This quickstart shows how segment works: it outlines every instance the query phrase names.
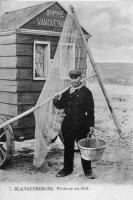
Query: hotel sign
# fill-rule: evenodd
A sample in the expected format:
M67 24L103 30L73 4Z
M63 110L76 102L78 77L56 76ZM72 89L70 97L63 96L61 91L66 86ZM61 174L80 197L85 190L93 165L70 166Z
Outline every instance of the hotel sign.
M55 4L48 9L43 12L36 17L31 20L26 24L21 28L40 30L44 30L53 31L61 32L63 27L64 22L66 17L66 12L57 4Z

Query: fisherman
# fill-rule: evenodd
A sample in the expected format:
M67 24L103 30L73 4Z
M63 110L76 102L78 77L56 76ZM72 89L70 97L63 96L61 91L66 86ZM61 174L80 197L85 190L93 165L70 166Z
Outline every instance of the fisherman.
M77 142L82 139L87 137L87 135L89 132L91 127L94 127L94 102L92 94L90 90L85 86L83 84L81 80L82 79L82 75L80 71L78 70L73 70L69 72L69 76L71 81L71 87L60 96L58 95L54 98L53 102L54 106L58 109L64 109L65 115L61 127L62 134L64 142L64 167L55 175L58 177L63 177L68 175L72 173L73 169L74 155L74 147L75 141ZM85 159L81 158L81 161L84 173L86 177L91 179L95 178L91 165L91 161L83 160Z

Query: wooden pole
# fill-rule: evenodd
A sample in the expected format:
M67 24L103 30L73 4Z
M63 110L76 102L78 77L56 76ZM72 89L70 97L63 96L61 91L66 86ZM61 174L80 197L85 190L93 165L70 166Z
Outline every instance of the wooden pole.
M67 90L70 86L67 87L61 91L55 94L51 97L44 101L40 104L39 104L24 112L14 117L9 120L8 120L2 124L0 124L0 129L18 120L23 117L24 117L33 112L34 112L34 110L38 108L52 100L53 100L53 99L56 95L60 95ZM87 80L89 77L90 79L90 76L86 77L81 81L83 82ZM91 77L93 77L95 75L94 73Z
M122 134L121 128L116 116L116 115L109 100L109 99L103 84L102 85L102 81L98 71L97 68L96 64L93 58L89 47L85 38L81 27L76 14L74 9L70 4L70 10L72 14L73 19L76 27L77 27L78 32L79 30L79 34L80 34L83 41L88 55L93 68L95 73L96 73L96 76L102 91L105 98L110 111L112 115L112 117L116 126L116 127L121 139L123 139Z
M32 108L26 111L21 114L18 115L14 117L9 120L8 120L2 124L0 125L0 129L6 126L15 121L16 121L21 118L29 114L34 111L35 107L32 107Z

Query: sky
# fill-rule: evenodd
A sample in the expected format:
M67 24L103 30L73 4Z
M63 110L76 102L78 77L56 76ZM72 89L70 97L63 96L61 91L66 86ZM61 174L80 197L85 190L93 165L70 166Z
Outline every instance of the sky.
M89 40L89 45L91 49L92 54L96 62L133 62L133 0L115 0L109 1L105 0L103 1L99 0L95 1L91 0L92 1L87 1L59 1L62 6L64 6L68 11L69 9L68 7L71 3L74 7L80 22L83 26L92 36ZM8 10L8 11L28 6L39 3L45 2L44 0L40 1L27 0L0 0L0 1L4 1L2 11Z

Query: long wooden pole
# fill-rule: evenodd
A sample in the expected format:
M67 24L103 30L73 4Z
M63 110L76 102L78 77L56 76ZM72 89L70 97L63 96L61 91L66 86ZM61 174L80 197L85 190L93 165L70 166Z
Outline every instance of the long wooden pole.
M35 106L28 110L14 117L9 120L8 120L2 124L0 125L0 129L18 120L21 118L22 118L33 112L34 112L34 110L45 104L50 101L55 97L53 96L51 97L45 101L40 104ZM57 94L58 95L60 95L61 92Z
M34 110L38 108L52 100L53 100L53 99L56 95L60 95L67 90L70 86L67 87L61 91L55 94L46 100L42 102L42 103L37 105L26 111L14 117L9 120L8 120L0 125L0 129L18 120L23 117L24 117L33 112L34 112ZM86 81L89 77L90 78L90 76L88 76L87 78L86 76L83 80L82 78L82 82ZM91 77L95 75L94 73Z
M116 126L116 127L121 139L123 139L122 134L121 128L116 116L116 115L109 100L109 99L103 84L102 83L102 82L99 72L98 72L96 64L93 58L89 47L85 38L80 24L74 9L70 4L70 10L72 14L72 15L75 25L76 26L78 31L79 31L79 35L80 34L83 41L88 55L93 68L95 73L96 73L96 76L102 91L105 98L110 111L112 115L112 117Z

